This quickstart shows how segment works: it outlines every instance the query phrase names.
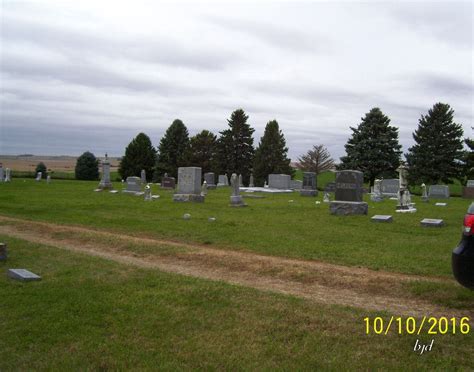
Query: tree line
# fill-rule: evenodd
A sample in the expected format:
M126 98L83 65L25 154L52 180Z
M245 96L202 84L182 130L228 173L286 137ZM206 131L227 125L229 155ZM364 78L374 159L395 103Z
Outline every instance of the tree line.
M123 179L129 176L138 176L141 170L145 169L148 181L159 182L165 174L177 177L178 166L194 166L202 168L203 173L212 172L219 174L242 174L244 183L249 183L250 174L254 175L255 184L262 187L269 173L281 173L294 175L294 170L291 166L285 138L276 120L269 121L257 147L254 148L253 134L255 130L248 123L249 117L242 108L233 112L227 121L228 127L216 135L206 129L191 137L184 123L179 119L174 120L161 139L157 148L154 148L149 137L143 133L139 133L127 146L119 168L119 173ZM448 104L436 103L428 112L419 119L418 127L413 134L415 144L409 148L405 156L409 171L409 180L411 184L427 183L432 184L441 182L450 183L457 179L464 184L469 179L474 178L474 140L463 138L462 126L454 122L454 111ZM375 178L397 177L396 170L402 161L402 153L398 138L398 128L390 125L391 120L378 108L372 108L356 127L349 127L352 132L345 146L346 155L341 158L337 167L324 145L314 145L312 149L298 158L297 167L306 171L320 172L332 169L352 169L364 172L365 181L373 185ZM78 159L78 163L94 165L96 160L91 153L85 153ZM76 165L76 179L91 179L79 174ZM87 177L97 177L98 173L90 171ZM466 143L468 150L463 149ZM79 170L85 167L81 165Z

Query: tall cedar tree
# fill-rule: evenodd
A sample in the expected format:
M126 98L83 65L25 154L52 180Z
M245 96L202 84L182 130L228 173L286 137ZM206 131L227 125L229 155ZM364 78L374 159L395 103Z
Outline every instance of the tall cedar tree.
M266 179L269 174L276 173L288 174L293 176L294 171L290 164L291 160L287 156L288 150L283 133L279 128L278 122L275 119L267 123L263 136L260 141L259 145L255 152L255 156L253 164L253 172L256 186L257 185L262 187Z
M188 166L202 167L202 173L211 172L214 168L215 155L217 138L213 133L207 130L204 130L191 138L187 149L184 156L184 163Z
M253 141L252 135L254 131L247 122L248 118L243 109L238 109L233 112L228 120L229 128L221 132L218 140L216 157L218 158L219 170L220 173L227 173L230 177L231 173L242 174L243 181L246 185L249 181L250 175L253 163L254 154Z
M463 131L462 126L453 122L454 109L453 111L448 104L437 103L428 111L428 115L422 115L419 121L418 129L412 134L416 144L409 149L406 155L409 171L408 178L411 183L425 183L432 184L441 182L448 183L452 183L454 178L460 178L462 174L463 148Z
M140 176L142 168L146 171L147 180L150 182L156 159L156 152L149 137L143 133L139 133L130 143L125 150L125 155L122 157L118 171L122 178L124 179L130 176Z
M95 157L93 153L87 151L77 158L75 169L75 178L78 180L99 180L99 160Z
M387 177L394 176L397 168L399 166L401 153L401 146L398 142L398 128L389 125L391 120L378 108L372 108L370 112L366 114L357 128L350 127L353 133L345 146L347 156L341 157L341 163L337 169L354 169L364 172L364 177L372 186L376 177Z
M158 149L158 158L155 169L154 179L158 181L167 173L170 176L177 178L178 167L185 165L184 160L184 155L189 145L189 134L187 129L183 122L179 119L175 119L161 139Z
M473 140L469 138L465 138L465 143L468 147L468 151L465 151L464 162L464 170L462 180L462 184L466 186L467 180L471 180L474 179L474 140Z
M316 174L333 169L335 165L333 160L327 148L323 145L313 145L313 149L308 151L307 153L298 158L298 168L304 171L311 172L315 172Z

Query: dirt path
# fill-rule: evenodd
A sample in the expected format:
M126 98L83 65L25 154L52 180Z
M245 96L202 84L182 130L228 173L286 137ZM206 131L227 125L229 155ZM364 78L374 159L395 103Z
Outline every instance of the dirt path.
M405 283L418 280L434 282L454 282L449 279L426 277L370 270L365 268L349 267L319 262L260 255L254 253L211 248L205 246L185 244L170 241L141 238L90 229L82 227L58 225L0 216L0 233L29 241L100 257L122 263L174 273L226 282L262 290L288 294L312 300L320 303L352 306L368 310L385 311L398 315L467 316L469 312L451 309L420 300L407 293Z

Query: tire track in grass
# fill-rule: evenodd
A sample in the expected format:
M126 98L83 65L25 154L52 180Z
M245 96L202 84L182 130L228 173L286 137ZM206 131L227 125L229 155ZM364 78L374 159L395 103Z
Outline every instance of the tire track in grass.
M129 265L229 283L254 288L259 290L276 292L308 299L319 303L344 305L375 311L385 311L398 315L426 316L469 316L470 312L445 307L422 300L406 293L403 283L418 281L449 283L454 280L370 270L366 268L344 266L320 262L261 255L250 252L212 248L196 244L188 244L165 240L136 237L75 226L59 225L0 216L0 233L6 235L58 248L87 254ZM133 246L147 246L146 251L133 250Z

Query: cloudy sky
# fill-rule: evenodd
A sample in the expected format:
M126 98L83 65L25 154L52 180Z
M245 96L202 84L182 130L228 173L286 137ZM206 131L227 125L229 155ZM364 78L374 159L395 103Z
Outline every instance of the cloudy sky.
M419 117L437 102L449 103L455 111L455 121L463 124L466 136L472 136L473 114L473 2L396 2L262 1L257 5L244 1L195 2L117 1L45 1L1 0L1 91L0 154L77 155L89 150L100 156L106 152L114 156L122 155L125 147L135 135L142 131L149 135L155 146L175 117L182 119L192 136L204 128L216 133L226 128L230 112L241 107L249 114L249 122L255 129L255 144L259 139L268 120L277 119L284 134L293 160L316 144L325 144L336 159L342 156L350 131L372 107L380 107L399 129L404 152L413 144L411 133L417 128Z

